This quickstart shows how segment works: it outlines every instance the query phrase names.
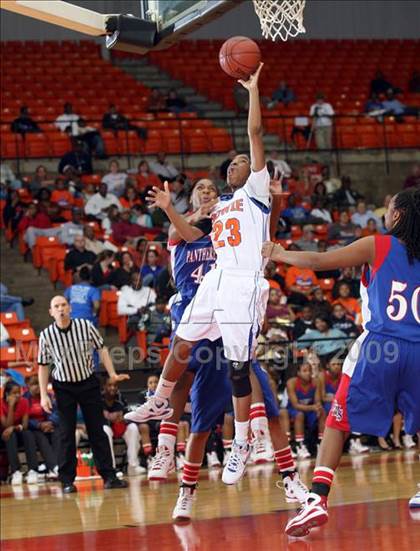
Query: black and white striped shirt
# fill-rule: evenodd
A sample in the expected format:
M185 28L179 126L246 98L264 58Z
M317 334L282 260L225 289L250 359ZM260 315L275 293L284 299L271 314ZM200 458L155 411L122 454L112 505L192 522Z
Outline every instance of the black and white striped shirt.
M104 342L102 337L98 331L89 320L82 319L72 319L70 325L65 329L61 329L54 323L49 326L41 332L39 342L38 363L42 365L49 365L53 364L52 375L53 379L62 382L77 382L85 380L93 374L94 370L94 365L92 355L93 349L98 350L104 348Z

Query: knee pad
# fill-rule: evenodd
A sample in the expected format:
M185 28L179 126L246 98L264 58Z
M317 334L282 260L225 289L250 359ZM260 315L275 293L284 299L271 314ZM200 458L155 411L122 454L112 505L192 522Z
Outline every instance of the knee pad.
M249 376L250 370L250 361L242 362L233 361L229 360L229 373L232 385L232 393L234 397L243 397L248 395L252 392L250 380Z

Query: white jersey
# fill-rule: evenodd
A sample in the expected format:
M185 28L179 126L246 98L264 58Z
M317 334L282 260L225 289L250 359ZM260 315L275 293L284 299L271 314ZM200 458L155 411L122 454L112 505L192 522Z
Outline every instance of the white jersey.
M211 214L212 222L212 230L211 237L217 257L216 267L220 269L259 271L263 271L267 261L262 258L261 251L263 242L269 240L270 202L270 177L266 167L260 171L251 173L245 185L232 195L222 196Z

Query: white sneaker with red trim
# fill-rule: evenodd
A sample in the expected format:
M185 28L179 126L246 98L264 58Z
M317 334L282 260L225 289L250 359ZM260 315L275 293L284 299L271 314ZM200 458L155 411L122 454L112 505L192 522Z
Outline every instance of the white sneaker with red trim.
M297 515L288 522L286 526L285 533L290 536L297 537L303 537L309 534L309 533L312 528L324 525L328 520L328 514L326 500L325 498L313 493L308 493L306 501L302 508L298 511Z
M148 469L148 480L152 481L155 480L159 481L166 480L171 472L175 470L174 455L169 448L163 445L157 447L156 453Z
M169 401L166 399L156 398L156 396L151 396L147 401L136 409L125 414L123 419L139 423L143 423L152 420L164 420L170 418L173 414L173 409L169 407Z
M306 501L310 492L306 486L301 480L298 472L295 472L288 476L283 479L283 484L285 492L285 498L286 502L291 503L298 502L302 504L306 503ZM279 480L277 485L279 488L281 483Z

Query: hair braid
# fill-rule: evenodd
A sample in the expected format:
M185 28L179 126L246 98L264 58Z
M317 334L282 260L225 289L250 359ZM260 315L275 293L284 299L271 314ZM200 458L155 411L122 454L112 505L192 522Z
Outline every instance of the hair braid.
M398 221L389 233L399 239L405 244L409 261L411 264L415 259L420 261L420 189L409 189L398 193L395 199L395 208L402 213Z

